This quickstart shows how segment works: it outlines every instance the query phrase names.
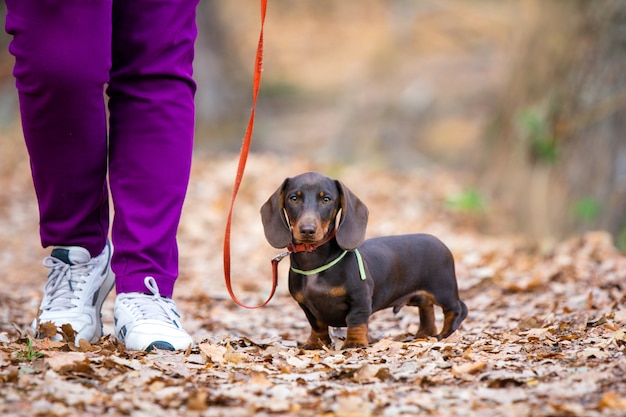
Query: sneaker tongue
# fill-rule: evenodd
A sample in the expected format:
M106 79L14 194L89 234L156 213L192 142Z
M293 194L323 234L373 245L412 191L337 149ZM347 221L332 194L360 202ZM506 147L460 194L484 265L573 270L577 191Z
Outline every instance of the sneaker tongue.
M51 251L51 256L56 258L67 264L72 265L88 262L91 258L90 253L85 249L81 247L56 247Z

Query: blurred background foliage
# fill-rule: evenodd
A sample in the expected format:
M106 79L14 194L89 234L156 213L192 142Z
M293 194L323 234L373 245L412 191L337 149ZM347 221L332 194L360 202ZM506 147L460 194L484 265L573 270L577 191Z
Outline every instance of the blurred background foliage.
M610 230L620 248L626 249L626 2L622 0L374 0L345 1L315 0L269 0L263 80L253 146L255 152L270 152L287 157L297 155L328 164L359 164L384 170L408 172L442 166L459 174L467 191L449 197L447 204L451 209L466 212L478 228L487 233L516 232L530 236L560 238L591 229ZM199 85L197 100L197 149L210 154L238 152L250 108L253 61L260 23L258 0L221 1L201 0L198 12L199 34L194 74ZM11 169L12 159L23 156L16 96L11 71L13 61L7 50L9 36L0 34L0 125L3 172Z

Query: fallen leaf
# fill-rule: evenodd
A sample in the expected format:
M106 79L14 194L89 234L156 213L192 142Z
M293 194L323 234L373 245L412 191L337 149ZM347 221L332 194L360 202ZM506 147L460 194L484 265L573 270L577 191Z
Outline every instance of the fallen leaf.
M459 378L465 378L469 375L472 375L481 371L486 367L487 363L485 362L472 362L474 363L469 363L458 365L452 367L452 374Z
M269 387L274 385L274 383L269 380L266 375L266 374L259 372L255 372L250 375L249 380L249 384L257 386L265 387Z
M72 325L68 323L66 323L60 326L62 337L63 335L63 340L68 343L74 343L77 332L73 329Z
M224 356L227 351L227 347L217 344L208 342L204 342L199 344L199 349L211 362L216 363L221 363L225 361Z
M57 326L53 323L49 321L48 322L44 322L39 324L38 331L40 337L51 338L57 335L58 331Z
M626 411L626 397L620 395L615 392L611 391L603 394L598 404L598 408L601 410L607 409L612 410L622 410Z
M191 392L188 397L186 405L188 410L195 411L205 411L208 407L208 402L209 394L204 390L197 390Z
M578 358L585 360L592 358L598 359L600 360L608 358L610 355L608 352L599 348L586 348L581 351L577 353Z
M621 309L614 312L614 320L619 323L624 324L626 324L626 309Z
M245 353L241 352L231 351L227 351L223 356L224 361L228 362L229 363L238 364L246 361L247 360L247 356Z
M338 396L335 406L333 408L334 415L344 417L367 417L372 415L372 406L368 401L364 401L361 396L346 393L346 394Z
M53 351L47 353L44 361L45 365L46 365L56 372L63 372L72 369L76 364L81 362L86 359L85 353L75 352L57 352Z
M353 380L357 382L362 382L369 381L375 378L380 370L380 366L367 364L360 368L354 373Z
M616 331L614 335L614 339L619 347L626 347L626 331L621 329L617 331Z
M298 369L303 369L308 367L311 365L311 361L306 358L302 358L295 356L291 356L287 357L286 362L290 365Z

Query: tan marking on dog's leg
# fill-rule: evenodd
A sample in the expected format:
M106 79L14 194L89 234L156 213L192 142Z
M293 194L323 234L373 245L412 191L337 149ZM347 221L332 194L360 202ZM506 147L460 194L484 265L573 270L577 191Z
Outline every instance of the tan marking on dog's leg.
M347 336L345 341L341 349L358 348L366 348L369 346L368 339L368 328L367 323L353 327L348 327L347 332Z
M331 346L332 342L329 334L328 327L325 323L319 322L317 324L319 331L312 328L309 337L302 347L303 349L310 350L314 350L323 348L325 346Z
M410 305L417 306L419 309L420 324L415 338L424 339L437 335L437 330L434 309L434 296L428 292L424 291L419 291L412 299Z
M436 326L434 308L433 304L425 305L419 307L420 324L415 338L422 339L426 339L433 336L437 336L437 330Z
M443 339L451 335L455 330L451 327L453 327L453 323L457 315L458 314L454 312L449 310L444 312L444 322L442 330L437 336L439 340Z

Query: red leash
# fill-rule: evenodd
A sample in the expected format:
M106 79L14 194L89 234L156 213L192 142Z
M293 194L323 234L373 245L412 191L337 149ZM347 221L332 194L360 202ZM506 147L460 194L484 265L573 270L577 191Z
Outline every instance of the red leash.
M272 298L275 292L277 285L277 269L278 263L283 257L288 255L289 252L279 255L272 260L273 275L271 292L266 301L259 305L253 306L249 306L239 301L232 289L231 281L230 254L230 239L232 218L234 205L243 176L250 148L255 116L256 105L261 79L263 55L263 32L265 20L267 4L267 0L261 0L261 26L255 61L252 108L242 147L229 211L225 231L223 255L224 255L224 271L226 287L231 297L235 303L242 307L252 309L265 306Z

